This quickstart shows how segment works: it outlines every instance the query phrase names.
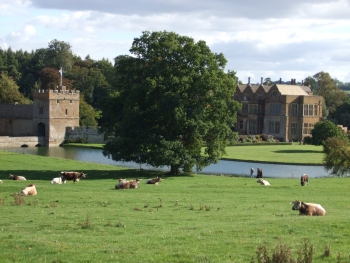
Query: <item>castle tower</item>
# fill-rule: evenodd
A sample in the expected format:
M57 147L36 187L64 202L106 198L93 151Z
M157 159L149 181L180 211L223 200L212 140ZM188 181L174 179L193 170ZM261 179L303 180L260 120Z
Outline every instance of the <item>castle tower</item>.
M65 139L66 127L72 127L79 126L79 104L80 92L73 90L66 90L66 86L58 86L57 90L39 90L33 94L33 131L41 138L45 146L49 146L60 145Z

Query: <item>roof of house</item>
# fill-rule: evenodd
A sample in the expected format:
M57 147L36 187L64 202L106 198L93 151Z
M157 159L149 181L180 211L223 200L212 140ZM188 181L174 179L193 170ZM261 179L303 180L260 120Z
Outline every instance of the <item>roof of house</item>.
M282 95L301 95L308 96L309 94L303 89L300 86L296 85L290 85L280 84L276 84L276 86L281 94Z

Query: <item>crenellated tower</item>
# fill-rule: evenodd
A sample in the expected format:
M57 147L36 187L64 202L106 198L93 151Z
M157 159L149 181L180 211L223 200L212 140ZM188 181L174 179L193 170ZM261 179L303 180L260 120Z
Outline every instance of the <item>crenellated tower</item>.
M59 86L54 90L39 90L33 94L33 130L38 136L42 138L46 146L60 145L65 139L66 127L72 127L79 126L79 106L80 92L75 90L66 90L66 86Z

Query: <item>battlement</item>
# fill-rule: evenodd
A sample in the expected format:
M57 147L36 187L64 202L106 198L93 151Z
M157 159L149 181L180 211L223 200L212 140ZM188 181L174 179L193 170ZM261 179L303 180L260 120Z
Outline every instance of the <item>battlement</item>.
M72 94L70 95L80 94L80 91L78 90L62 90L56 89L58 90L46 89L40 89L35 92L35 93L42 94Z
M101 127L90 127L92 126L87 127L73 126L75 127L70 126L66 127L66 132L65 139L70 142L81 141L83 138L86 142L91 143L97 143L101 144L105 142L104 139L104 133L101 133L100 128Z

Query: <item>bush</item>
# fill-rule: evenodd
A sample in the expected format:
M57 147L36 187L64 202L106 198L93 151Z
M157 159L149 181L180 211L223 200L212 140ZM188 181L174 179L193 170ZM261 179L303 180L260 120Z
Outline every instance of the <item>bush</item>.
M313 259L313 245L309 246L308 242L304 239L304 243L297 252L298 255L297 260L293 260L290 247L286 244L282 244L280 240L275 248L270 258L266 245L258 247L256 253L257 263L312 263ZM252 257L251 263L255 263L254 257Z

